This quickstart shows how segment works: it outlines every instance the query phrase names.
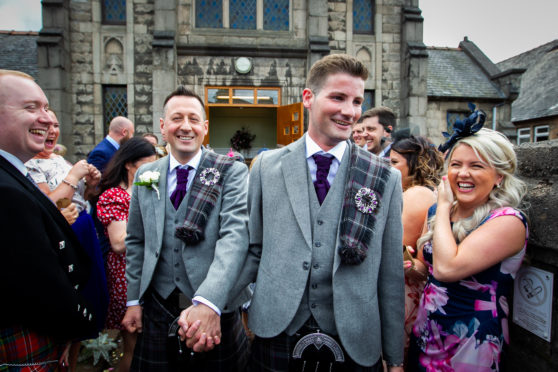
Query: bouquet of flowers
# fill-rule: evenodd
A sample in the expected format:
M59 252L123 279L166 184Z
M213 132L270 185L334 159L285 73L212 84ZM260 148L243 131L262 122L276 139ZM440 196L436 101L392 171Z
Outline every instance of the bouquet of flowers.
M252 134L244 127L240 128L242 129L236 131L230 140L230 143L233 148L238 151L251 149L251 145L256 136Z

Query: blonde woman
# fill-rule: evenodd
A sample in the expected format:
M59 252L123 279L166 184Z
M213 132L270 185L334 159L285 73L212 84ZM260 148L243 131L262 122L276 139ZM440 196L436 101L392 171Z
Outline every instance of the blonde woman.
M524 183L514 176L517 162L512 144L501 134L491 130L479 128L484 120L484 114L477 111L463 122L442 151L449 150L446 162L447 172L438 189L437 207L431 209L432 215L427 233L419 240L419 256L427 266L429 272L412 335L408 358L407 371L429 371L433 370L452 371L499 371L500 354L504 343L509 343L507 320L509 312L508 298L513 288L513 281L524 257L528 232L526 218L517 208L526 190Z

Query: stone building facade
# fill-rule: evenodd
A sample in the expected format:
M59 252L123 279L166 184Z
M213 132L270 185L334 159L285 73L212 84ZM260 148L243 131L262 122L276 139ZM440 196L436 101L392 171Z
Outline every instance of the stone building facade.
M200 12L207 2L199 0L128 0L116 22L106 19L105 0L43 0L43 29L39 32L38 51L39 83L45 90L53 108L59 112L61 127L61 142L68 146L71 161L83 158L105 134L108 119L106 98L113 89L119 89L122 102L110 103L117 106L125 103L126 114L136 125L137 133L158 132L164 97L179 84L184 84L194 89L206 102L210 128L209 143L212 147L225 148L230 133L244 124L257 135L255 147L275 147L278 143L289 142L302 133L303 115L301 106L296 106L299 125L285 129L278 126L280 107L300 103L308 69L318 58L331 53L345 53L355 56L368 65L371 74L365 85L368 106L381 105L389 106L397 112L400 126L415 126L420 133L426 132L426 89L427 57L426 48L422 42L422 17L417 0L378 0L374 1L342 0L252 0L255 18L252 29L237 28L235 0L212 1L218 5L216 17L221 17L221 24L206 26L207 14ZM235 91L229 91L229 100L225 104L219 97L229 88L239 89L242 94L251 91L257 94L269 95L267 105L257 99L234 101ZM286 9L285 23L278 30L268 29L268 13L275 4ZM371 10L368 31L355 28L367 6ZM246 72L236 64L240 57L249 68Z

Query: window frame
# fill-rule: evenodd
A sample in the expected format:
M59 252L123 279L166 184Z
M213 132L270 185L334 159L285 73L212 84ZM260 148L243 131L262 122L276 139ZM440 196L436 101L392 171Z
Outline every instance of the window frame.
M537 125L539 126L534 126L533 135L533 142L540 142L545 141L550 139L550 129L549 125ZM546 137L546 139L540 140L539 141L539 137ZM539 132L544 131L546 132L541 133Z
M230 0L222 0L222 8L221 12L222 22L222 27L197 27L197 21L196 0L192 2L193 9L192 14L193 20L192 25L195 30L220 30L225 29L241 33L251 32L255 31L275 33L290 32L293 30L293 22L292 18L293 14L293 0L288 0L289 6L289 24L287 30L272 30L264 28L264 0L256 0L256 29L232 28L230 26Z
M522 143L526 143L531 142L531 127L525 127L523 128L518 128L517 131L517 145L521 145ZM522 139L527 139L527 141L522 141Z
M104 25L126 25L127 23L127 4L125 1L124 8L124 13L125 19L122 21L115 20L111 21L106 19L106 13L105 0L100 0L101 14L101 24Z
M205 106L208 107L276 107L281 106L281 87L274 87L256 86L258 87L250 86L205 86ZM249 90L253 91L253 96L254 103L250 104L246 103L233 103L234 98L233 94L234 90ZM262 90L277 91L277 104L264 104L258 103L258 95L257 97L258 90ZM224 90L228 90L228 103L213 103L209 102L209 95L208 93L210 89Z

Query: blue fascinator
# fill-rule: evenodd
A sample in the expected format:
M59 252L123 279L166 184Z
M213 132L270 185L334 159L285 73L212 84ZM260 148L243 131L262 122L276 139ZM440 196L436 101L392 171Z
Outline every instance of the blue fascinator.
M472 103L469 103L468 106L472 113L468 117L463 120L456 120L452 127L453 131L451 135L446 132L442 132L443 136L448 139L445 143L441 144L438 149L443 153L449 150L461 139L472 135L479 131L483 126L487 115L482 110L475 110L476 106Z

